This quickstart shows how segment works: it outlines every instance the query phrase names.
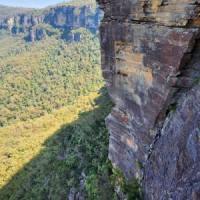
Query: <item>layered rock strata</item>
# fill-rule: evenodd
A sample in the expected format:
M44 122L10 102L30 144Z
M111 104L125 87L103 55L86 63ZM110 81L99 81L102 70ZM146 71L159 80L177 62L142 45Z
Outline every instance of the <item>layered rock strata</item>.
M8 16L0 21L0 29L4 29L9 30L13 34L25 33L28 35L27 40L32 42L44 38L45 34L52 35L60 31L63 39L69 40L71 39L70 32L71 30L79 28L85 28L95 34L98 30L100 23L101 18L102 20L103 12L98 8L87 4L82 6L60 5L50 8L38 10L30 10L29 12L17 14L13 16Z
M199 35L200 19L199 15L200 11L200 1L195 0L97 0L105 14L100 29L101 33L102 63L103 74L111 97L115 105L111 114L107 117L106 121L110 134L109 157L113 164L121 169L124 173L127 179L131 179L135 177L141 180L144 191L145 198L154 200L161 199L200 199L200 142L199 138L200 130L200 103L199 99L200 91L199 83L200 71L200 48Z

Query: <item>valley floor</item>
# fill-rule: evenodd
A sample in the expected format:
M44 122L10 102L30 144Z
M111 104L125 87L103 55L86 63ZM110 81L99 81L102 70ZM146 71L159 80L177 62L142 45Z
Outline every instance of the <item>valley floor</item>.
M111 105L103 89L100 93L93 92L86 96L79 97L74 104L61 109L43 117L25 122L19 122L8 127L0 128L0 183L0 199L26 200L31 199L53 199L57 200L62 199L67 199L67 194L69 194L71 187L80 186L78 181L83 173L90 177L88 183L88 199L97 199L102 190L108 190L110 196L112 189L108 181L107 155L108 135L104 123L105 116L109 113ZM90 189L90 181L94 189ZM101 181L104 181L105 185L103 186Z
M84 36L80 42L67 42L54 37L48 37L41 41L33 43L25 43L23 35L13 37L6 32L0 31L0 128L0 200L67 200L68 196L78 193L88 199L94 200L111 199L114 194L114 189L111 183L110 178L111 165L108 161L108 133L104 121L111 108L111 103L108 97L105 89L101 89L104 85L100 67L100 50L98 37L94 36L86 30L81 29Z

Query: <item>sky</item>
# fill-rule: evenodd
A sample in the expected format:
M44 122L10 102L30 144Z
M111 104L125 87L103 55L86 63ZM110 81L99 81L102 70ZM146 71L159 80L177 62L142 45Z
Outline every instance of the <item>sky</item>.
M42 8L50 5L54 5L55 4L70 1L68 0L63 1L65 0L0 0L0 4L3 5L19 7L23 7L36 8Z

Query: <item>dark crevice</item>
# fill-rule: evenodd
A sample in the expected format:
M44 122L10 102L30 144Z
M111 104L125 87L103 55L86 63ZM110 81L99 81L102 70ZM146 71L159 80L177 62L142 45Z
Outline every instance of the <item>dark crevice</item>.
M128 77L128 74L123 72L119 70L118 72L117 70L117 74L123 76L124 77Z

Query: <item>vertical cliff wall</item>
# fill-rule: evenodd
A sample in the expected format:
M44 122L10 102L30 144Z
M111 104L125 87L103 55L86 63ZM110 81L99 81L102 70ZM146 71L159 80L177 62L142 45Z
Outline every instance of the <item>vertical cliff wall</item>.
M105 80L111 97L115 105L111 114L107 117L106 121L110 134L109 157L113 164L122 169L127 179L131 179L135 177L141 180L144 191L145 198L154 200L161 199L200 199L200 89L199 85L200 75L200 43L199 38L200 16L200 0L97 0L105 14L101 26L102 67Z

